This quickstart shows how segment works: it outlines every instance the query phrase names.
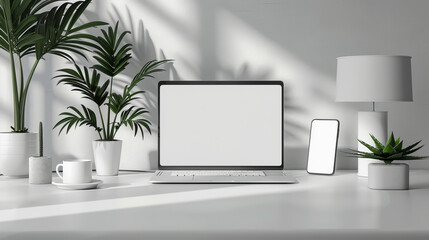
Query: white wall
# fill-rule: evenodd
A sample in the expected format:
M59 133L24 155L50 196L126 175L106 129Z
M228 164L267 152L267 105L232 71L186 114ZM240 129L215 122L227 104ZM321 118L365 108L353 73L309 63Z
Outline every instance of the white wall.
M145 104L151 112L149 117L153 122L154 135L146 137L143 142L140 137L134 138L131 131L123 129L118 136L124 143L121 167L125 169L152 169L156 168L157 154L156 124L157 118L156 88L158 80L260 80L279 79L285 82L285 159L287 168L305 168L310 120L314 118L338 118L341 122L339 148L356 147L357 121L357 112L371 109L371 104L335 103L335 85L336 57L346 55L371 54L396 54L412 56L414 103L377 103L377 109L389 111L389 129L394 131L409 143L421 139L428 144L429 96L428 68L429 58L429 16L427 12L429 1L411 0L253 0L93 0L90 10L85 15L89 20L99 19L113 23L120 19L123 28L134 32L128 39L134 46L133 62L122 78L126 80L136 72L138 66L155 57L174 59L174 64L167 66L167 72L158 76L156 80L147 80L142 87L147 91ZM40 66L33 82L29 98L27 121L31 131L37 131L38 120L44 120L47 130L60 119L58 114L71 104L77 105L82 102L78 94L63 86L57 86L51 78L64 64L56 58L49 58ZM47 151L58 162L66 158L86 157L91 159L91 140L96 138L95 131L85 128L79 128L66 135L58 136L58 129L48 133ZM0 56L0 131L9 131L12 119L10 75L6 53L2 52ZM338 162L338 168L356 168L356 160L347 158L341 153ZM429 168L429 161L413 163L412 167ZM419 154L429 155L429 147L425 147Z

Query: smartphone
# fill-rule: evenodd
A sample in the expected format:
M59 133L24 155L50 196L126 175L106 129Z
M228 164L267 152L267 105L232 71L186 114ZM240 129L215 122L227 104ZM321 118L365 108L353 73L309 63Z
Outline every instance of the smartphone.
M309 142L308 152L307 167L307 172L310 174L332 175L335 173L335 169L337 150L339 131L340 122L335 119L314 119L311 123Z

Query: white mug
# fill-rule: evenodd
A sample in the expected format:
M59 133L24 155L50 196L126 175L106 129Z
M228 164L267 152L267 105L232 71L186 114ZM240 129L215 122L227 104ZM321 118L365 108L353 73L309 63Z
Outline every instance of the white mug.
M86 183L90 183L92 180L92 160L80 159L78 160L67 160L62 162L64 163L56 165L56 172L59 177L63 180L63 183L73 184ZM60 175L59 170L60 167L63 167L63 176Z

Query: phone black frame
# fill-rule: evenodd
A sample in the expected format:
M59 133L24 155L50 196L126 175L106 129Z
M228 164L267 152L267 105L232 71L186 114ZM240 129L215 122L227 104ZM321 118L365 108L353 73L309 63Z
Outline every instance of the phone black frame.
M335 173L336 167L337 153L338 147L338 143L340 127L340 121L337 119L313 119L311 122L310 131L309 142L308 146L307 159L307 165L306 170L308 174L323 175L334 175ZM333 168L332 173L319 173L309 172L308 168L309 160L310 145L311 141L311 136L312 132L313 124L316 121L333 121L337 122L337 133L335 147L335 151Z
M158 169L161 170L283 170L284 168L284 85L282 81L277 81L272 80L268 81L160 81L158 84ZM282 124L281 128L282 134L281 164L278 166L216 166L165 166L161 165L160 152L161 147L160 144L160 131L163 131L160 128L160 97L161 87L165 85L277 85L281 87L281 100L282 98L281 106L282 110L281 119Z

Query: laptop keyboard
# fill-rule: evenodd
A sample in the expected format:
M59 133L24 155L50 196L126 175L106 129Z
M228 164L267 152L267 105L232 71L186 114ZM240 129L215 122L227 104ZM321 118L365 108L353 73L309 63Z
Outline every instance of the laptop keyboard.
M259 177L261 176L265 176L265 173L262 171L173 171L172 173L171 171L171 176L185 177L192 176L225 176L242 177L255 176Z

